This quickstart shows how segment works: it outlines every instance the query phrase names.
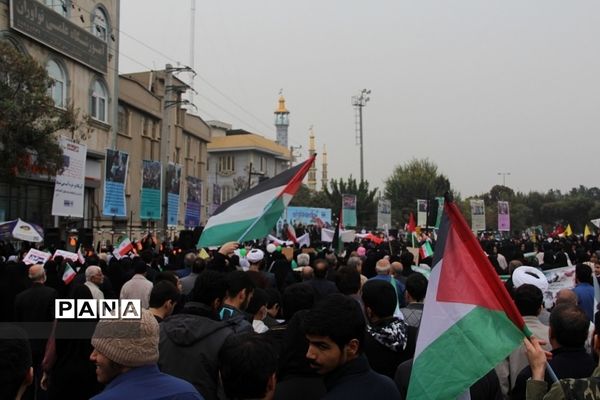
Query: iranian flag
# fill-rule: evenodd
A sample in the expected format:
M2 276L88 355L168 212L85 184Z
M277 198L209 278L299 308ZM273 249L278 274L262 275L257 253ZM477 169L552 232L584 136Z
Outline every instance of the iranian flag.
M444 211L426 297L417 343L408 393L409 399L453 399L465 392L471 385L486 374L521 344L524 337L530 335L516 307L454 202L446 201Z
M75 270L73 269L69 263L66 263L66 267L62 277L62 279L65 285L69 285L74 278L75 278L76 274Z
M129 238L128 237L124 237L115 248L113 251L113 255L118 259L120 259L127 255L129 252L133 251L133 246Z
M423 259L429 257L430 257L434 254L433 250L429 241L425 241L425 243L423 243L419 249L419 253L422 260Z
M293 243L297 243L298 239L297 240L295 229L290 223L286 224L286 231L287 239L293 242Z
M315 159L315 154L308 160L273 177L242 193L218 207L208 221L200 237L198 247L220 246L227 242L233 241L242 242L266 237L270 232L301 185L302 181Z

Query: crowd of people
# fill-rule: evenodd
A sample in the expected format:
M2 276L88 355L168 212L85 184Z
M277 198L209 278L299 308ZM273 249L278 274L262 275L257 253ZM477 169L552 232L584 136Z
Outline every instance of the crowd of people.
M0 246L0 398L13 399L268 399L406 399L424 304L432 258L418 259L407 245L413 241L399 238L377 244L367 240L348 243L341 255L329 249L295 249L290 259L276 246L253 241L240 253L238 243L227 243L201 257L195 248L165 253L148 243L131 256L118 259L107 250L88 251L83 264L57 256L43 264L25 265L20 254L7 245ZM469 388L471 399L515 399L576 398L584 390L594 390L599 343L596 339L593 279L600 269L596 236L567 238L519 237L503 240L482 235L480 243L496 273L507 277L506 286L533 337ZM55 299L139 299L143 310L139 319L55 319ZM563 289L551 303L544 305L544 292L549 284L543 274L533 272L568 265L575 265L574 289ZM430 241L435 250L435 235L423 232L416 242ZM69 267L77 272L74 278L62 280ZM547 393L553 382L553 373L562 380ZM552 355L547 369L546 354Z

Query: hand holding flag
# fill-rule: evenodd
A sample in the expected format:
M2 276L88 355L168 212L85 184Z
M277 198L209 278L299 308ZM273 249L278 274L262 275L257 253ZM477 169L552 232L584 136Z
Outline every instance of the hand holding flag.
M424 305L422 320L417 343L408 393L408 399L452 399L464 392L475 382L486 374L517 347L525 336L530 334L518 310L466 222L453 202L446 201L429 283ZM440 373L440 363L444 360L444 372Z

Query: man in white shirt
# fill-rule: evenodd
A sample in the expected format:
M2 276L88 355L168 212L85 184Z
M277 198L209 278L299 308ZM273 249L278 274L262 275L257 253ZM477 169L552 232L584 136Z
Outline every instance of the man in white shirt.
M99 300L104 299L104 293L100 290L99 285L103 283L104 276L100 267L98 266L88 266L85 271L86 280L85 284L89 289L94 299Z
M135 262L134 267L135 275L123 285L120 294L120 299L139 299L141 302L141 306L145 309L149 309L149 300L153 285L145 276L147 269L147 265L140 259Z

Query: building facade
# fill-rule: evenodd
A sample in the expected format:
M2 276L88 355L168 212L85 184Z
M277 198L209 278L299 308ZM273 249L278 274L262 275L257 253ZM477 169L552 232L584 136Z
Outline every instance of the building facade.
M106 148L114 145L117 135L115 127L117 103L119 29L119 0L82 0L77 2L77 6L69 0L58 1L52 0L0 0L0 40L7 41L21 52L30 56L46 68L54 83L49 92L57 107L63 109L72 104L82 117L89 117L85 128L74 137L67 137L88 146L85 161L85 189L83 218L57 217L51 215L51 210L54 186L53 180L46 177L30 177L18 180L14 185L0 184L0 220L10 220L18 217L40 224L46 228L46 239L53 241L65 240L68 230L77 230L89 239L92 235L94 223L101 214L99 203L101 196L102 167Z
M122 234L137 239L150 230L173 237L178 230L195 227L186 225L188 176L200 183L200 223L206 222L208 209L207 160L207 146L211 138L210 127L201 118L186 112L182 96L188 87L176 77L178 69L168 66L162 71L150 71L118 76L119 20L119 0L80 0L76 4L68 0L0 0L0 40L7 41L20 51L45 66L54 83L49 92L57 108L66 109L71 103L82 119L82 128L73 136L64 132L56 133L86 146L84 207L83 218L52 216L54 177L31 176L10 184L0 182L0 221L18 218L44 226L46 243L61 245L74 231L84 243L113 242ZM164 169L170 162L180 166L181 178L179 186L178 212L167 230L167 195L161 197L161 219L143 219L140 210L143 160L159 161ZM105 169L107 148L128 153L128 171L125 183L125 216L113 217L103 209ZM165 191L166 183L160 190Z
M206 183L207 171L207 147L211 137L210 127L201 118L186 111L182 97L188 87L172 74L176 70L168 66L165 70L125 74L120 76L119 93L117 150L129 153L129 162L125 196L129 215L120 221L121 226L117 229L121 231L125 230L132 239L136 239L151 231L157 231L160 237L166 233L171 239L182 229L194 229L198 224L190 224L185 217L189 198L188 193L189 177L200 182L200 224L207 220L207 209L208 187ZM161 162L162 170L160 217L147 218L141 214L143 161ZM178 183L179 195L175 220L171 223L167 222L168 207L173 205L168 203L166 167L170 162L181 168ZM111 235L113 221L106 221L97 229L103 239L107 239L107 233ZM128 224L124 230L123 223Z

